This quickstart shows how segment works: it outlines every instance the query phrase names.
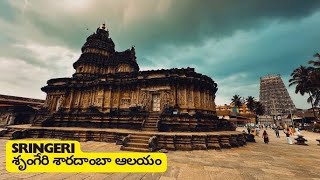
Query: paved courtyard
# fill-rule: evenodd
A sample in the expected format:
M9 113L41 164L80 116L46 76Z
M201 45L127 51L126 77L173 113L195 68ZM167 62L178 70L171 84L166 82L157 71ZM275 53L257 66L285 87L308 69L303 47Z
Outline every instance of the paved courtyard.
M251 143L244 147L229 149L224 149L220 151L213 150L203 151L172 151L167 153L168 159L168 167L167 172L163 173L71 173L8 173L5 168L5 144L7 140L0 140L0 179L74 179L78 180L83 179L104 179L108 180L129 179L141 179L150 180L154 179L167 180L173 180L178 179L184 180L231 179L295 179L320 179L320 147L314 139L320 139L320 134L302 131L302 133L308 140L309 146L287 145L284 133L281 133L281 138L276 138L274 133L269 129L270 144L264 144L262 137L256 137L257 143ZM114 151L119 151L120 147L110 143L88 142L81 142L82 151L99 151L103 152Z

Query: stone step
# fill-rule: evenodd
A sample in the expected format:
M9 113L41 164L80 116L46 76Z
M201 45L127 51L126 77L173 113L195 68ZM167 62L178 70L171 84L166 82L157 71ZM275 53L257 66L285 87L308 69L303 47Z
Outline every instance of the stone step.
M145 143L143 142L147 143L148 143L148 142L150 138L131 138L130 137L129 142L142 142Z
M146 127L148 128L143 128L144 131L158 131L158 129L156 128Z
M128 142L141 143L148 144L149 139L129 139L130 141Z
M146 124L158 124L155 122L151 122L147 121L147 122L144 123Z
M152 127L156 128L156 125L154 124L146 124L148 125L144 125L144 127Z
M155 122L150 121L146 121L145 124L152 123L153 124L157 124L156 120Z
M10 129L6 131L6 134L11 133L12 133L17 130L14 129Z
M12 137L12 133L10 134L5 134L1 137Z
M149 120L148 120L144 123L157 123L157 121Z
M131 137L128 139L132 140L137 140L135 139L142 140L149 140L150 138L150 136L130 136Z
M157 130L157 127L155 126L146 126L141 129L153 129Z
M146 120L149 121L156 121L160 119L158 118L150 118L150 117Z
M156 127L158 125L156 124L145 124L143 127L151 126Z
M152 136L149 134L130 134L130 137L148 137L148 138Z
M148 129L152 129L157 130L157 127L153 126L146 126L148 127L144 127L143 130Z
M150 146L146 143L140 143L134 142L130 142L126 144L128 145L126 147L142 148L144 148L148 149L148 146Z
M151 126L149 125L153 126L156 126L158 124L152 123L147 123L143 125L146 126Z
M144 127L157 127L157 125L155 124L145 124Z
M8 131L7 131L4 135L0 137L2 139L12 139L12 134L13 134L15 130L10 130Z
M147 117L155 117L159 118L161 116L158 114L151 114Z
M142 152L150 152L149 149L144 148L140 148L130 147L121 146L120 150L121 149L123 151L127 151Z

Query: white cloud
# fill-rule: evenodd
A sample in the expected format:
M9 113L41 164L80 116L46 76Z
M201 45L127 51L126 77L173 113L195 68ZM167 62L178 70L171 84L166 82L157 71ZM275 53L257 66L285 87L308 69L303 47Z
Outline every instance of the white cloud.
M13 47L16 48L23 50L27 50L28 53L37 61L41 64L47 67L60 68L58 69L63 68L63 72L66 72L65 75L71 75L71 71L70 68L72 67L72 63L78 58L80 54L70 50L69 49L65 47L55 46L48 46L34 42L28 42L24 44L14 44Z
M40 88L46 85L46 81L52 78L70 77L74 71L72 67L73 62L75 62L80 55L72 51L65 47L53 46L47 46L33 42L29 42L25 44L17 44L11 45L16 49L16 53L22 53L27 52L29 57L31 57L37 63L31 64L28 60L24 59L20 59L7 57L0 57L0 71L2 75L0 79L1 94L7 94L11 95L24 96L36 98L44 98L45 94L41 92Z
M0 57L0 65L1 63L0 70L1 74L0 79L1 94L6 94L20 96L40 98L44 98L45 94L41 92L40 88L45 85L46 82L50 77L47 70L43 68L34 66L25 62L24 60L18 59L12 59L4 58Z

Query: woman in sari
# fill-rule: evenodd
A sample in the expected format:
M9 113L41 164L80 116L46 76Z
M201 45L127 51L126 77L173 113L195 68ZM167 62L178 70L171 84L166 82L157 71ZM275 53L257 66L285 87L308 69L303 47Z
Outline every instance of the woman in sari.
M262 136L263 140L264 138L264 143L268 144L269 140L268 135L265 129Z

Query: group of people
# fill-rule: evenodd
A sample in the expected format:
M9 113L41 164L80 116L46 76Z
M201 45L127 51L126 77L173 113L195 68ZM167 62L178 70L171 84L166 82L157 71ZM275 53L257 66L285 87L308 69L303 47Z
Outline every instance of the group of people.
M253 128L249 126L247 127L248 133L249 134L251 134L251 131L254 130L256 135L257 136L259 137L260 132L260 128L264 128L265 127L267 130L268 126L264 126L259 125L258 127L257 125L255 129L251 129ZM267 144L269 143L269 139L268 134L265 129L262 135L262 139L263 138L265 143Z
M253 132L251 131L255 132L256 136L260 137L259 136L260 132L260 127L261 129L265 128L264 133L263 131L262 138L264 139L264 143L268 144L269 142L269 136L266 130L267 130L269 126L270 129L273 129L277 138L280 138L280 135L279 130L282 129L278 126L264 125L257 125L254 130L252 127L248 126L247 129L249 134ZM293 144L291 137L292 136L296 135L294 134L300 135L300 130L297 128L292 127L294 126L290 126L288 127L283 129L284 134L286 135L288 145L289 144Z
M292 136L296 135L294 134L301 135L300 130L297 128L295 128L291 126L291 127L286 128L288 129L284 129L284 133L285 133L287 139L287 143L289 144L293 144L291 137Z

